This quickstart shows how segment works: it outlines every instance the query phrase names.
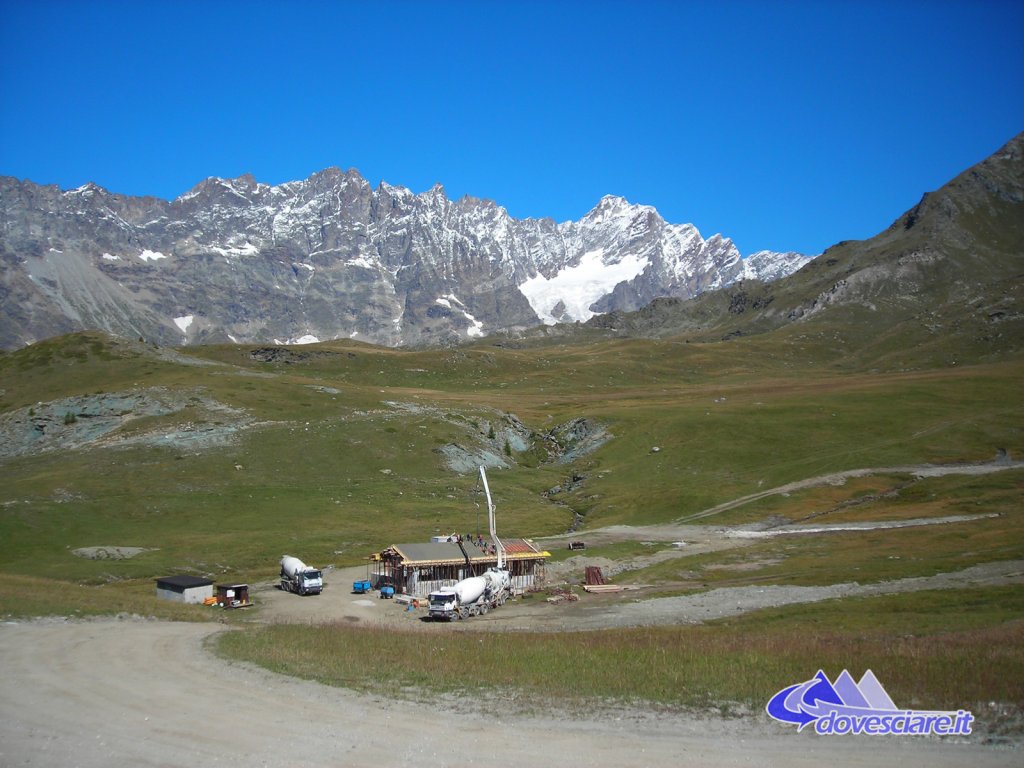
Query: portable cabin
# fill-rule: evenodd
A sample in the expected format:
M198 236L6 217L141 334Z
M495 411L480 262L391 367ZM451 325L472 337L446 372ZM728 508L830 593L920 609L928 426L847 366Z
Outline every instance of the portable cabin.
M248 607L253 605L249 595L249 588L248 584L218 584L216 587L216 602L224 608L241 608Z
M187 575L178 575L156 579L157 598L164 599L191 604L201 604L213 595L213 580Z

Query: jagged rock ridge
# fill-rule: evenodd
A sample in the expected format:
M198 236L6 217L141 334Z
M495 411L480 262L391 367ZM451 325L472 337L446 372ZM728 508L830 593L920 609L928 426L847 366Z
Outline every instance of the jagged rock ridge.
M0 346L12 348L63 332L92 328L172 345L223 341L281 343L350 338L392 346L444 343L546 323L585 321L597 313L635 310L662 296L688 298L746 277L770 280L791 273L809 260L798 254L755 253L744 261L731 241L717 234L705 241L694 226L667 224L654 208L608 196L578 222L557 223L550 219L515 219L493 202L466 197L452 202L439 184L421 195L383 182L375 189L356 171L331 168L303 180L270 187L247 175L234 179L209 178L173 201L118 195L92 184L66 191L8 177L0 178L0 295L3 299Z

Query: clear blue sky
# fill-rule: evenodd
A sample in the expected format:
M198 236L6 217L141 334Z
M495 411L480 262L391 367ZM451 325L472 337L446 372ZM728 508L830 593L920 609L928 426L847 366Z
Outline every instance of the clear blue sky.
M655 206L667 220L731 237L744 255L763 248L816 253L840 240L866 238L883 229L917 201L1024 130L1024 3L1019 0L754 2L382 2L75 2L0 0L0 174L71 188L92 180L113 192L174 198L209 176L252 175L272 185L305 177L326 167L357 168L374 186L382 180L421 192L440 181L453 199L465 194L492 199L516 217L580 218L607 193Z

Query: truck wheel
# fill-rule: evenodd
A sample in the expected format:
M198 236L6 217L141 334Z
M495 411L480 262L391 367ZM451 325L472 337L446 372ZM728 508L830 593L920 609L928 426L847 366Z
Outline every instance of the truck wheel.
M490 607L489 603L484 602L480 607L480 614L483 615L487 613L488 613Z

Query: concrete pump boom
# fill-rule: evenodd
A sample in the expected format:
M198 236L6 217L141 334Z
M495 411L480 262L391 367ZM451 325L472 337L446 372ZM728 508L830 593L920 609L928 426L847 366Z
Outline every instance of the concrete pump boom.
M495 546L497 557L497 567L500 571L505 569L505 549L496 532L495 510L490 493L484 466L480 466L480 474L485 492L488 506L488 516L491 539Z
M514 593L511 576L506 567L506 550L496 532L495 511L484 467L480 466L480 475L487 500L490 534L497 561L495 567L488 568L482 574L465 577L453 586L445 586L431 592L429 597L430 605L429 618L440 620L457 620L485 614L491 609L503 605ZM472 572L470 560L466 554L466 573Z

